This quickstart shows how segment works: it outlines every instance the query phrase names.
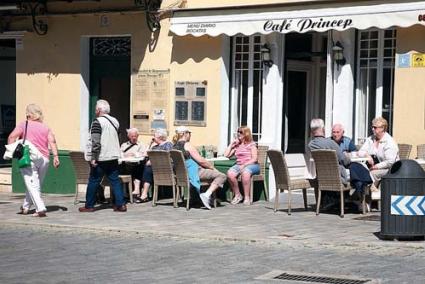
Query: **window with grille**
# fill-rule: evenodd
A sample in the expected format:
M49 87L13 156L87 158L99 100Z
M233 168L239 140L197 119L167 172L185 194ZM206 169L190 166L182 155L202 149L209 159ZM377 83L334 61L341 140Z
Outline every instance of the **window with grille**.
M235 130L238 126L245 125L250 127L255 141L259 141L261 137L262 127L262 101L263 97L262 90L262 86L263 66L261 56L261 36L237 36L233 38L233 71L231 115L232 115L232 129Z
M388 30L376 30L360 31L358 37L357 87L356 96L356 115L356 138L363 138L371 134L370 128L372 119L378 116L381 116L388 120L389 126L388 130L391 134L393 115L393 96L394 72L396 45L396 30L390 29Z

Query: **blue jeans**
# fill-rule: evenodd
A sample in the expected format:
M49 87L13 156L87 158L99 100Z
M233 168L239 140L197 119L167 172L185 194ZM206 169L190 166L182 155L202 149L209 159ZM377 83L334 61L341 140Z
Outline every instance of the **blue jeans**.
M96 200L96 192L105 174L111 185L115 199L115 206L119 207L125 204L124 200L122 186L119 177L118 160L111 160L109 161L98 161L98 165L95 167L91 167L86 194L86 201L85 208L93 208L95 204Z

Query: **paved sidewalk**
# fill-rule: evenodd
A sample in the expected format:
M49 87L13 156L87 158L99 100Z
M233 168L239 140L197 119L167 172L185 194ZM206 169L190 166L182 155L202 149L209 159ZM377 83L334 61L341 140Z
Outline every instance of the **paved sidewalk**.
M293 194L293 211L291 216L286 213L286 195L282 196L281 211L273 213L273 203L265 202L257 202L250 206L239 205L235 206L225 202L221 206L211 210L207 210L200 208L192 208L188 211L183 207L173 208L169 200L160 201L158 206L152 208L151 203L137 204L128 204L128 213L121 213L113 212L111 208L102 209L92 213L78 213L78 207L84 204L74 205L72 196L65 196L45 195L44 199L49 212L47 218L36 218L17 214L23 198L23 194L0 193L0 224L38 225L52 227L74 228L84 230L108 231L151 236L158 236L185 239L216 240L234 242L242 242L252 244L281 245L295 247L318 247L348 251L366 248L380 255L424 253L424 241L383 241L379 239L380 223L379 212L372 212L365 216L348 211L344 218L338 217L338 212L332 213L322 213L317 217L313 210L305 211L302 206L302 194ZM310 206L314 201L314 196L310 193L308 197Z

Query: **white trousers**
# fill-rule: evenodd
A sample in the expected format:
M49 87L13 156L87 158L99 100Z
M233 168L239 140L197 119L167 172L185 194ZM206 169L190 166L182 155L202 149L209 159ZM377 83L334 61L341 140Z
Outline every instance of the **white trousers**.
M47 172L49 164L49 159L43 156L31 162L31 167L24 168L20 169L22 175L26 186L26 194L24 202L22 207L25 209L29 209L34 204L37 212L47 211L45 205L41 197L41 186Z

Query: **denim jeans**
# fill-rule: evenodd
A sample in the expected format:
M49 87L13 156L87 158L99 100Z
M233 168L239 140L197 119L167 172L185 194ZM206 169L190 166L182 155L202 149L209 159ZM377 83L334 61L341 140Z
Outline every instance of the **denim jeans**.
M91 167L89 179L87 188L86 197L86 201L85 208L93 208L95 204L96 200L96 192L105 174L111 185L115 199L115 205L119 207L120 206L124 205L124 200L122 186L120 181L119 176L118 160L111 160L109 161L98 161L98 165L95 167Z

